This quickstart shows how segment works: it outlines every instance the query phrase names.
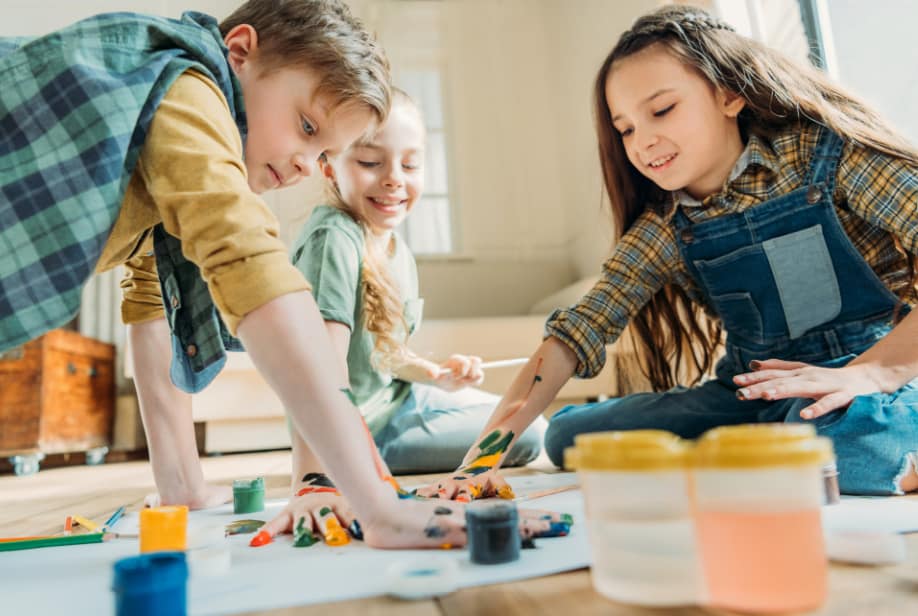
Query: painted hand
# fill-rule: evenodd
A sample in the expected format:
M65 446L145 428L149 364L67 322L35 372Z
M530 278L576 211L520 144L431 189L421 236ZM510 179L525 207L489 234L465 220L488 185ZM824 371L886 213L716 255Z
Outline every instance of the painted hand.
M393 510L389 518L362 525L366 544L376 548L435 548L446 549L463 546L467 543L464 505L456 503L445 503L434 501L402 500ZM522 538L554 537L568 534L572 520L571 515L538 510L519 509L519 531Z
M311 490L307 488L292 498L281 512L274 518L263 526L261 530L253 539L251 546L268 544L276 535L283 533L293 533L295 547L306 547L323 540L329 545L336 546L348 544L351 536L358 539L363 539L360 526L346 499L333 489L325 489Z
M743 400L761 399L766 400L777 400L791 398L807 398L816 401L799 412L803 419L813 419L837 409L846 408L856 396L874 393L881 391L880 385L863 366L853 365L837 368L823 368L800 362L791 362L774 359L769 359L751 364L753 372L738 375L734 377L734 382L741 387L737 392L737 397Z
M433 380L432 384L446 391L455 391L470 386L480 385L484 380L484 375L481 365L482 361L480 357L460 355L456 354L451 356L439 366L439 371Z
M477 474L464 473L462 469L448 475L426 486L417 489L416 494L423 497L453 500L466 503L472 500L493 497L511 499L515 496L512 489L499 473L498 469L493 468Z

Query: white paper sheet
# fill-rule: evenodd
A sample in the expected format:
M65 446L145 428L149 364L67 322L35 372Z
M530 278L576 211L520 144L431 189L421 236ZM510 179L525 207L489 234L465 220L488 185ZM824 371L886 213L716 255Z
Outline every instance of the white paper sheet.
M840 503L822 507L823 528L826 532L849 531L860 531L905 533L918 532L918 500L913 497L855 497L843 496Z
M586 567L589 561L581 492L576 490L522 502L520 508L547 509L573 514L575 522L568 537L536 540L537 549L523 550L519 561L503 565L481 566L470 563L467 550L439 551L420 550L400 551L373 550L356 541L337 549L318 544L308 548L293 548L291 535L280 536L271 544L258 548L247 547L252 534L226 538L231 546L232 564L228 573L216 577L190 576L188 586L190 615L221 615L380 595L388 592L385 570L393 563L408 560L423 564L446 558L455 560L459 569L459 587L491 584L540 576ZM120 539L103 543L0 553L0 583L3 614L60 614L95 616L114 613L114 596L110 589L114 561L138 553L137 540ZM235 519L270 519L286 502L270 502L263 513L233 515L230 507L190 513L189 532L202 527L221 526ZM567 473L509 478L518 495L575 483L575 474ZM136 532L138 515L126 514L113 530L125 533Z

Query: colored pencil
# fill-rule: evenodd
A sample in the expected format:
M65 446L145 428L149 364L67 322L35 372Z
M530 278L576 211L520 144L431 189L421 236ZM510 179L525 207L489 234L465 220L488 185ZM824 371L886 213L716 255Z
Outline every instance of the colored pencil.
M63 536L13 538L0 542L0 552L49 547L82 544L99 543L103 542L105 538L105 534L101 533L90 533L86 534Z
M116 510L104 524L102 528L102 532L109 530L113 526L114 526L123 515L127 506L121 506Z
M78 524L84 527L90 531L98 531L99 529L98 525L91 521L81 516L75 515L71 515L72 519Z
M533 492L517 498L516 497L515 502L531 500L580 488L580 484L571 485L547 489Z
M526 357L518 358L502 360L498 360L482 363L480 367L483 370L495 368L510 367L518 366L526 364L530 359ZM441 368L439 372L439 376L447 376L452 370L445 368Z

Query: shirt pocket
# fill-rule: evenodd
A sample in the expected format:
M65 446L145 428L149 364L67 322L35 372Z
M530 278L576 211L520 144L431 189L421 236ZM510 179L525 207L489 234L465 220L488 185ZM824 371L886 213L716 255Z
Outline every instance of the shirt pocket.
M831 321L840 314L842 306L839 285L821 225L816 225L804 229L761 242L778 291L790 338L795 339L815 327Z
M424 302L423 298L408 299L404 303L404 316L408 330L408 335L412 335L421 325L423 314L423 308Z

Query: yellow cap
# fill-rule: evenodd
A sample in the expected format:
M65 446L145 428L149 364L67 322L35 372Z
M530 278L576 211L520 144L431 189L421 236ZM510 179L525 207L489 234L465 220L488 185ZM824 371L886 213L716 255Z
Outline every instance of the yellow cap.
M766 423L762 424L746 424L719 427L708 431L699 439L692 455L692 462L696 467L737 468L821 464L831 461L834 455L831 440L817 436L813 425L798 423L790 424Z
M577 435L575 445L565 450L565 467L580 470L605 470L650 471L682 468L687 466L689 445L674 434L660 430L636 430L632 431L602 432Z

